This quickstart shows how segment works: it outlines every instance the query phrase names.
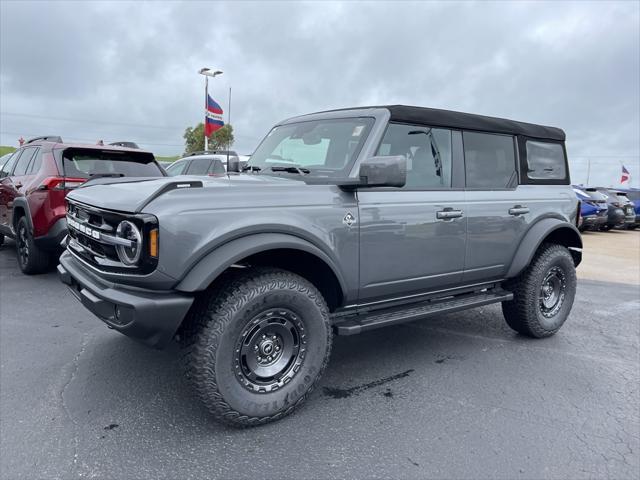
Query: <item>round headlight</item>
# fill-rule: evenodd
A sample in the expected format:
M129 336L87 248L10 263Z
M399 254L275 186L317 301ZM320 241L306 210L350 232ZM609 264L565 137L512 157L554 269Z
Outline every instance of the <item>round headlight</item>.
M119 245L116 247L116 251L120 260L126 265L129 266L135 265L139 260L142 252L142 234L135 224L126 220L119 223L116 230L116 236L133 242L130 247Z

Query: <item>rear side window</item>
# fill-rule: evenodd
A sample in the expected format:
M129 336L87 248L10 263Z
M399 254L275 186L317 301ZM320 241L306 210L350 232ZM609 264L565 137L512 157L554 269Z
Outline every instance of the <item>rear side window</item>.
M111 150L106 150L75 148L69 148L63 151L63 163L64 173L67 177L88 178L92 176L113 174L129 177L156 177L165 175L155 160L152 154L145 152L135 152Z
M28 169L26 173L27 175L36 174L38 173L41 167L42 163L42 151L41 149L37 149L37 150L31 161L31 162L28 167Z
M565 179L566 175L566 166L564 150L561 144L527 140L526 145L527 173L528 178L536 180L542 180L549 179L556 180Z
M14 171L12 175L15 176L21 176L26 175L28 168L33 156L37 149L33 148L25 148L21 153L17 161Z
M222 161L218 159L214 159L212 162L208 172L210 174L214 174L216 175L220 174L224 174L226 173L223 162Z
M471 132L463 132L466 180L466 186L470 188L487 189L503 189L515 186L517 177L516 171L514 139L512 136Z
M201 158L197 159L193 159L190 164L186 173L189 175L207 175L211 162L211 158Z
M10 173L13 167L21 152L20 153L19 151L14 153L11 157L6 160L4 164L0 170L0 178L7 177Z

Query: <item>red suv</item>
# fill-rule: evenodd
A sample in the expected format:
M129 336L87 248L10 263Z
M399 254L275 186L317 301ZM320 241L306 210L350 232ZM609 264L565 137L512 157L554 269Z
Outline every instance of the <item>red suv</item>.
M67 233L65 197L68 192L93 178L130 176L137 177L157 177L166 175L156 161L152 153L140 150L115 146L81 145L64 144L59 137L39 137L29 141L0 166L0 245L6 236L15 239L19 266L25 274L39 273L47 269L52 261L57 260L61 242Z

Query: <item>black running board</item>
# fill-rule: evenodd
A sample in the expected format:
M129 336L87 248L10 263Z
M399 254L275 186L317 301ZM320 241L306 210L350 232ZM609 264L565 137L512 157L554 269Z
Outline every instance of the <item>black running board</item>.
M495 288L490 290L460 295L436 300L432 300L406 306L357 314L343 316L336 319L334 324L335 332L339 335L353 335L369 330L402 323L425 318L430 316L455 312L499 302L513 300L513 294L504 290Z

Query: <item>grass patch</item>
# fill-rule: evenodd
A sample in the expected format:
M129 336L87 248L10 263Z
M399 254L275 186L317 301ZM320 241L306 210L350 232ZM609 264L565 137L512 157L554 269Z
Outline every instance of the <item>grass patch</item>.
M0 156L4 156L6 154L14 152L16 149L15 147L7 146L0 146Z

